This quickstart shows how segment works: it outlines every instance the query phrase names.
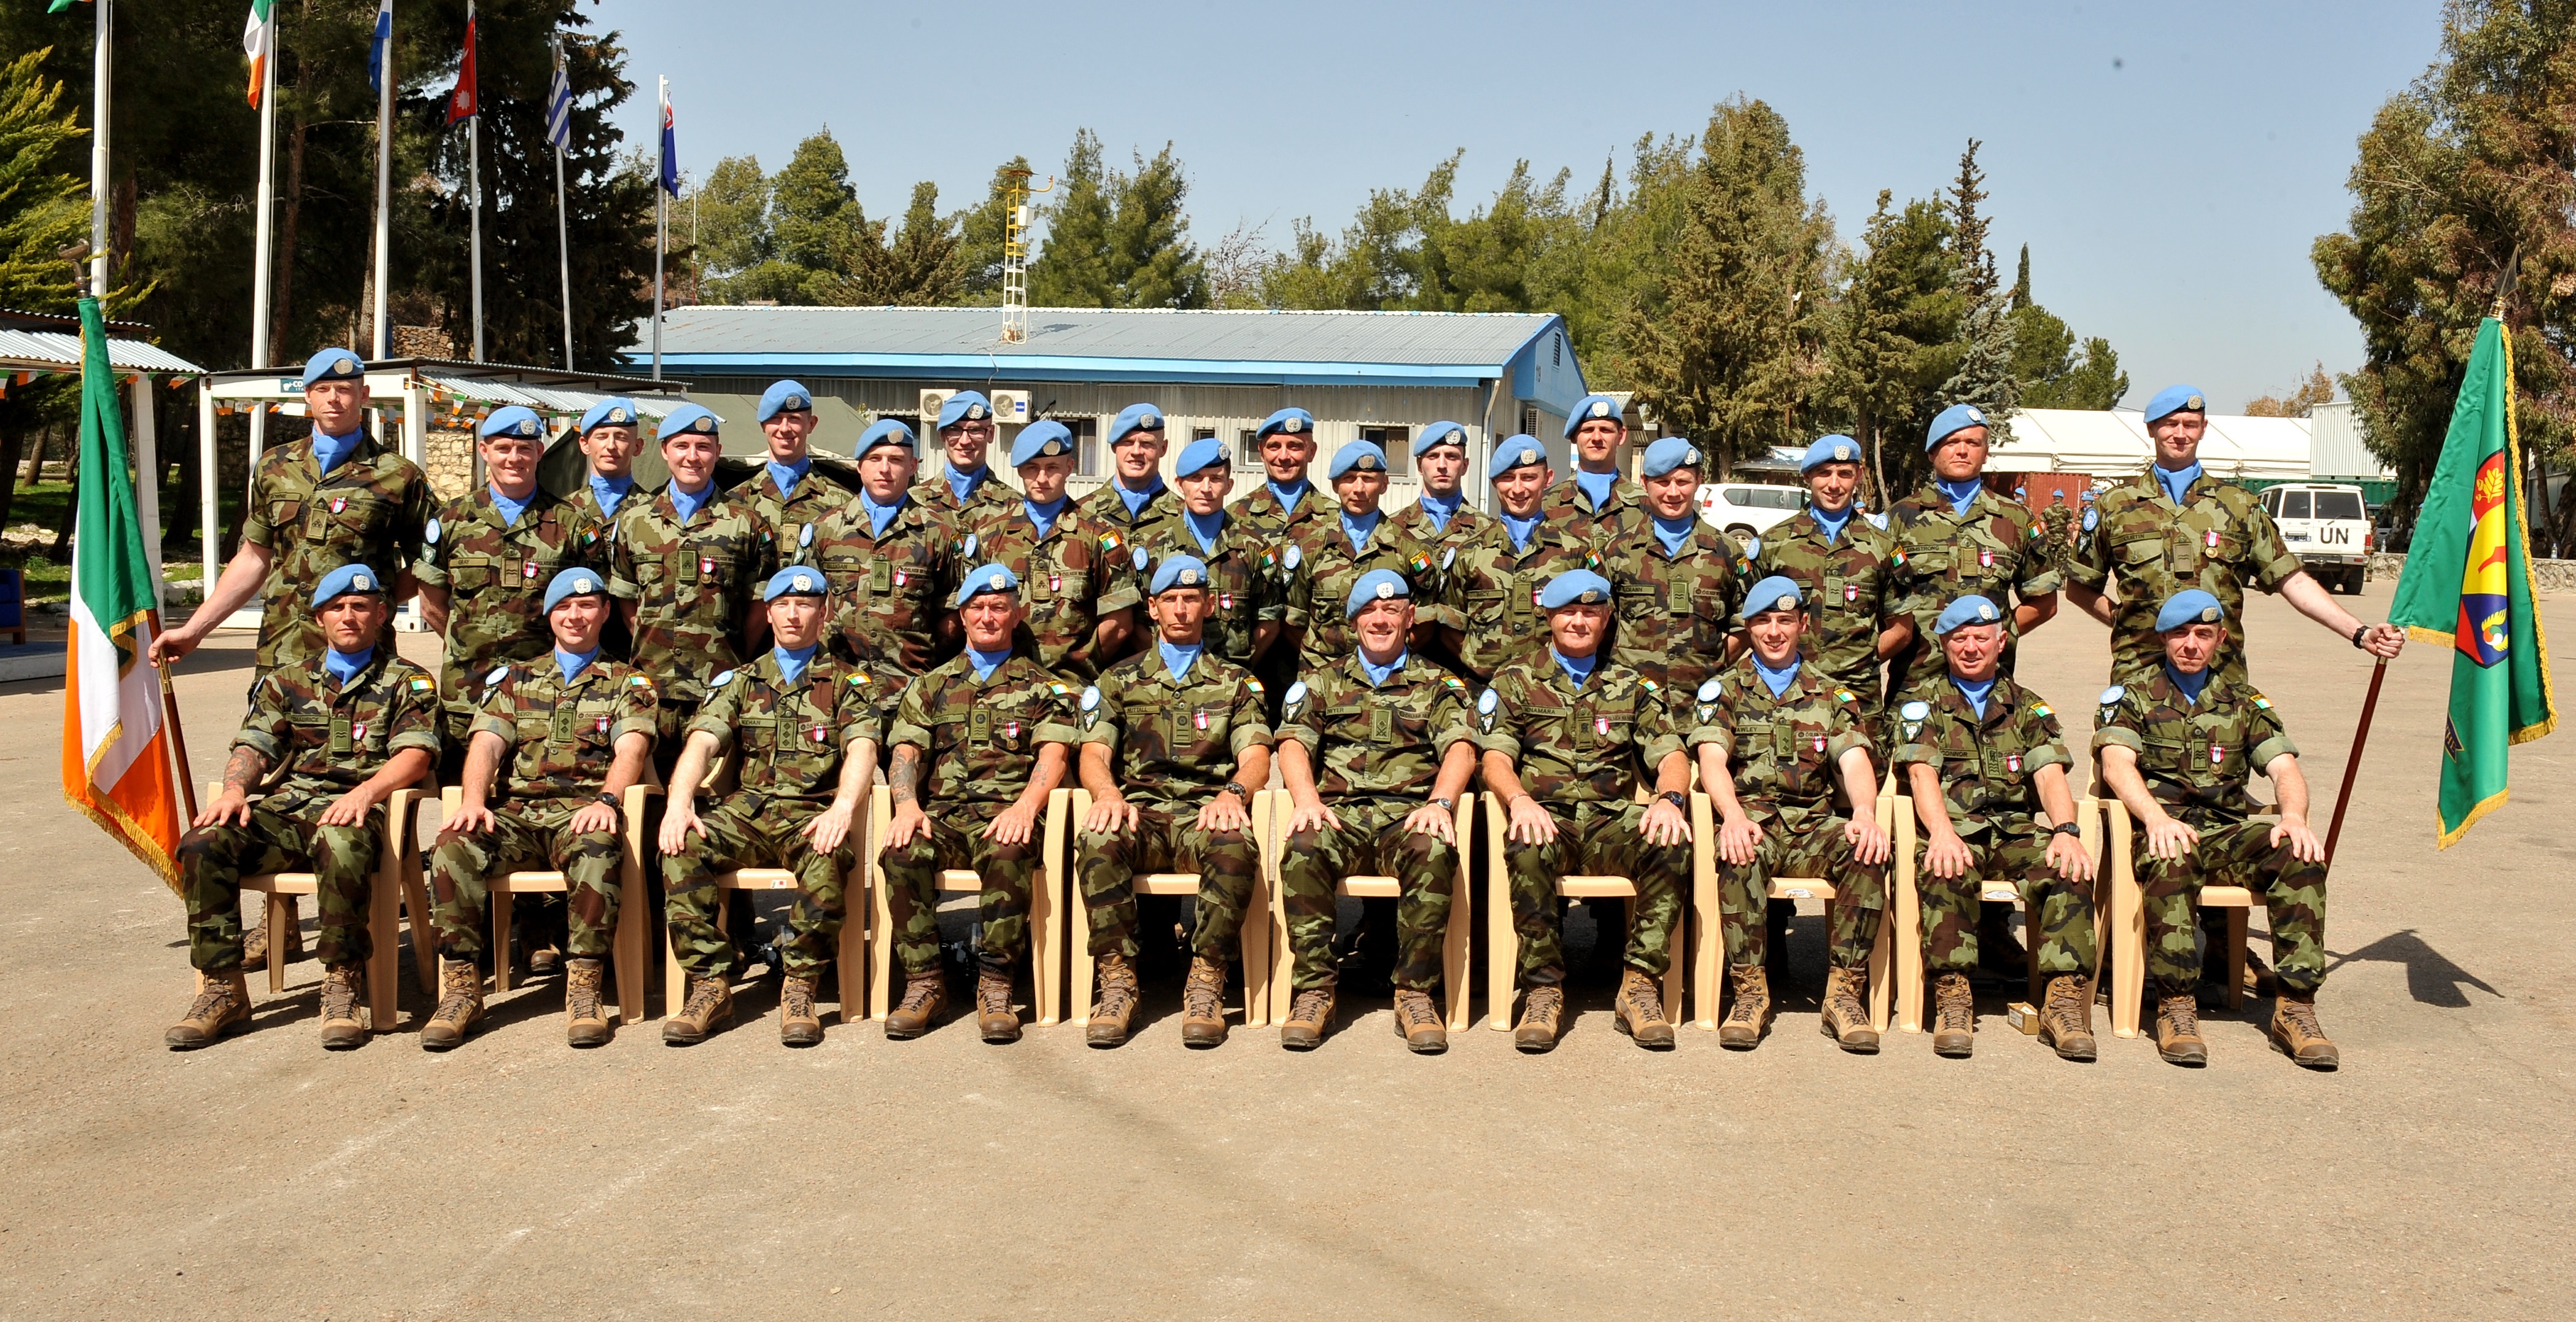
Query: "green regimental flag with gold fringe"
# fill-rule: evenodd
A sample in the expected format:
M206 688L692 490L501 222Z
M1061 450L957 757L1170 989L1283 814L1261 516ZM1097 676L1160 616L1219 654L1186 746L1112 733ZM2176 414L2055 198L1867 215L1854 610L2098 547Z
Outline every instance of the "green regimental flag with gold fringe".
M2508 748L2550 734L2556 722L2545 641L2534 597L2514 414L2510 341L2496 317L2482 320L2438 462L2426 490L2389 618L2417 639L2455 649L2439 784L2439 846L2446 848L2508 799Z

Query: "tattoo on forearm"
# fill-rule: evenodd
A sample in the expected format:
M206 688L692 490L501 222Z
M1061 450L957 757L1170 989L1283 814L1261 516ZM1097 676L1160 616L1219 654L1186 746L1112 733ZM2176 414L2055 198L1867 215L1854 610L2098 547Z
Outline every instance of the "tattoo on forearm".
M917 783L920 773L919 750L909 743L898 746L892 756L888 777L892 800L899 805L916 803Z
M264 758L254 750L245 746L234 749L227 763L223 776L223 786L227 792L238 793L246 796L258 782L264 770Z

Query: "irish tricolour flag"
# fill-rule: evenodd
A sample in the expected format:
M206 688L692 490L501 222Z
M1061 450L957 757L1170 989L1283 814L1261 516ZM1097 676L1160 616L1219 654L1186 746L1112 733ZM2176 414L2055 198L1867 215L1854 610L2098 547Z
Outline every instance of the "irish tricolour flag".
M182 828L179 788L175 781L157 673L146 657L157 622L154 577L146 556L100 307L95 297L79 303L84 343L81 445L71 585L62 771L65 796L176 889L175 851Z
M259 105L267 62L273 56L271 15L274 0L252 0L243 38L243 46L249 66L248 100L254 109Z

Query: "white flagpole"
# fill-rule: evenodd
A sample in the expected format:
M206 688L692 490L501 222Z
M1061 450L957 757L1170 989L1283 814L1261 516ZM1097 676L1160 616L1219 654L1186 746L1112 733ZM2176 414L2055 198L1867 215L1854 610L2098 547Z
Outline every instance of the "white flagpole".
M92 175L91 293L103 299L108 291L108 258L109 254L108 205L110 188L109 159L112 75L110 33L110 0L97 0L95 7L94 93Z
M255 237L252 368L271 367L270 306L272 285L274 189L274 122L276 71L280 56L277 21L273 9L267 27L260 113L260 148ZM268 408L264 402L253 400L248 447L249 471L254 472L263 448Z
M485 334L482 293L482 259L480 237L479 125L481 107L478 59L477 84L472 93L473 102L469 125L469 197L471 209L472 244L471 263L473 338L473 361L480 362L485 360ZM468 0L468 24L471 31L475 18L474 4Z
M391 136L395 78L392 44L388 38L380 63L379 160L373 281L373 307L372 360L389 358L389 276Z
M668 194L662 183L663 174L658 171L653 185L656 201L656 242L654 288L654 311L652 337L653 376L656 381L663 378L662 329L664 306L664 253L667 225L666 205ZM658 115L668 117L668 78L664 76L658 79L659 92ZM658 119L656 125L657 142L668 142ZM667 171L669 164L665 161L662 168Z
M575 370L573 339L572 288L569 277L569 249L564 177L564 146L558 143L555 150L558 215L559 253L563 299L565 362L567 372ZM558 33L555 42L556 61L568 80L568 70ZM569 125L569 114L567 110L567 137Z

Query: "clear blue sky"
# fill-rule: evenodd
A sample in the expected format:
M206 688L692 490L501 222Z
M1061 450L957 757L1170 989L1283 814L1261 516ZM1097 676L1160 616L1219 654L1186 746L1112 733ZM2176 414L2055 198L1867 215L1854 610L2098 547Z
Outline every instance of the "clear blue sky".
M1997 256L2008 278L2019 245L2031 245L2036 296L2082 334L2109 336L2134 382L2130 404L2176 380L2203 386L2223 410L2292 385L2314 360L2349 371L2362 352L2356 325L2314 279L2309 244L2345 223L2355 141L2383 102L2437 56L2436 2L1926 5L1370 4L885 5L775 0L713 7L700 0L617 0L594 20L624 32L641 92L624 119L633 145L650 147L654 77L672 77L683 167L700 176L721 156L751 153L774 170L815 127L831 126L871 216L901 210L914 180L935 179L949 210L980 196L994 165L1023 152L1042 173L1060 167L1077 126L1097 130L1115 159L1171 141L1189 171L1192 234L1203 243L1265 219L1275 247L1301 215L1337 233L1372 187L1416 185L1433 163L1464 147L1459 211L1492 194L1518 157L1589 184L1642 133L1697 132L1715 101L1743 92L1783 112L1846 242L1862 227L1880 187L1924 197L1948 182L1966 137L1984 140Z

